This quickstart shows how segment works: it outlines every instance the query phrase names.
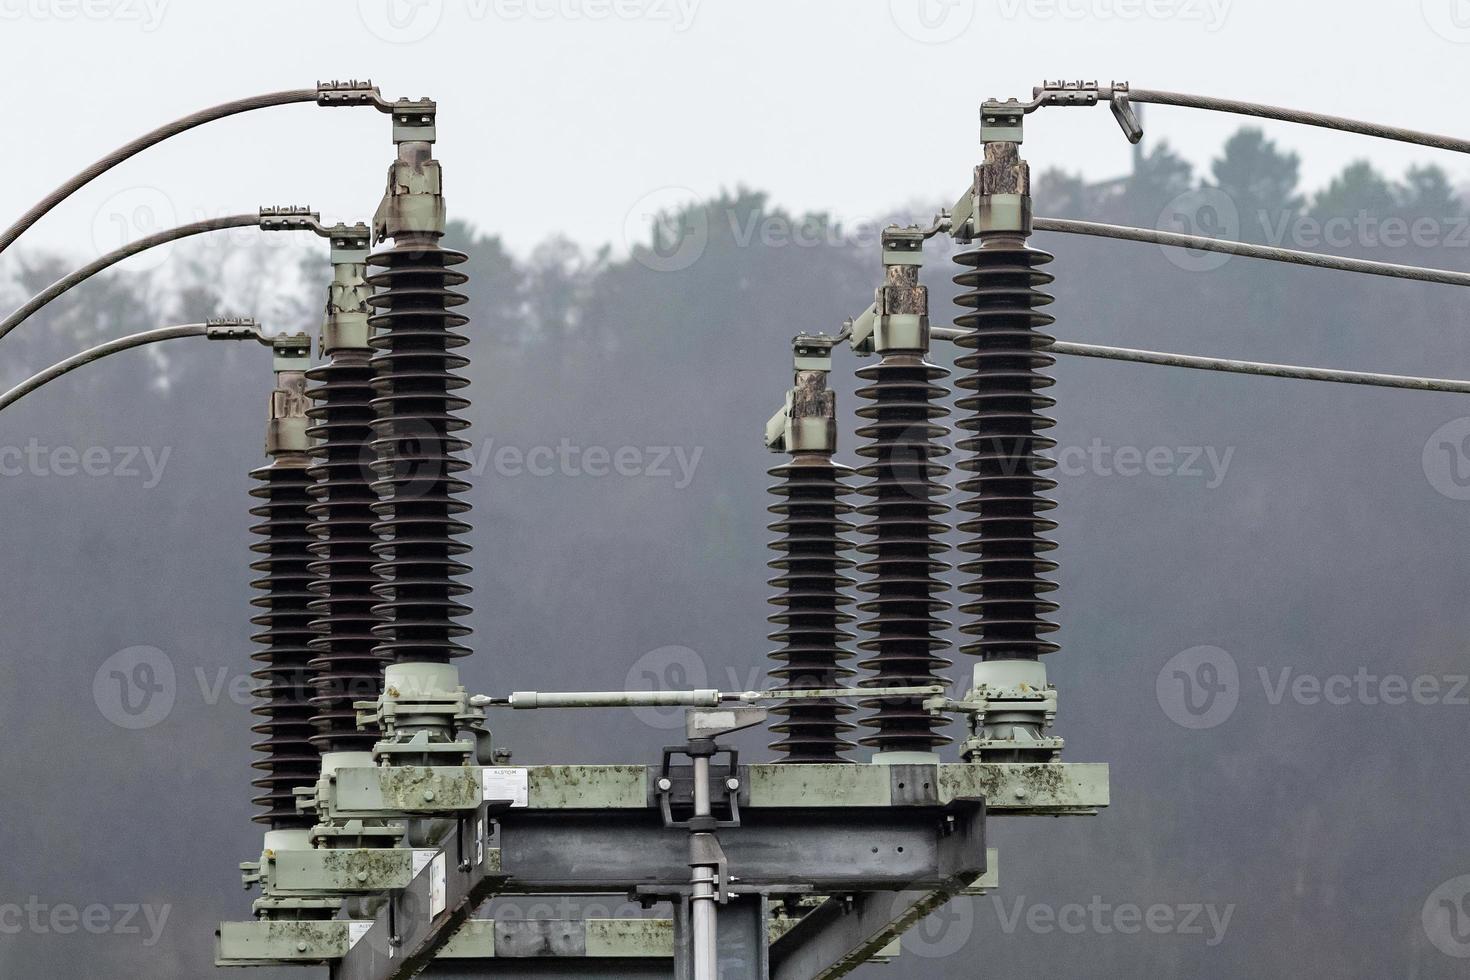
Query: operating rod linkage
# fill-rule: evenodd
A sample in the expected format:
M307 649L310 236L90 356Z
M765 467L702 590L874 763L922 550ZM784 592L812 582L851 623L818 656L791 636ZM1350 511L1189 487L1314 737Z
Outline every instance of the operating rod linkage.
M905 699L936 696L945 693L945 684L875 688L814 688L797 690L783 689L725 692L714 689L674 691L546 692L516 691L505 697L476 698L476 703L484 706L520 709L630 707L714 707L730 703L755 704L762 702L844 699Z

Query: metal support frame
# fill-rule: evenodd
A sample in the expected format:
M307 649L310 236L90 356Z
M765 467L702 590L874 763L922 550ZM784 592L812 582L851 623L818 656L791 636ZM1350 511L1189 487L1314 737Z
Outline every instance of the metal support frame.
M1108 805L1107 765L1088 763L880 765L845 763L826 765L741 764L734 773L712 764L711 780L736 779L741 826L719 831L735 898L720 909L720 934L727 949L747 931L739 902L757 895L855 895L853 904L839 899L809 923L804 919L771 946L771 976L796 977L798 965L842 950L825 968L869 957L924 914L973 885L989 866L983 823L988 815L1086 815ZM333 980L392 980L410 976L441 955L479 904L496 894L633 893L651 902L687 894L691 871L681 843L688 829L664 826L659 766L592 766L484 767L475 771L497 799L456 815L448 837L437 849L377 851L391 862L408 861L414 875L404 888L394 889L370 923L225 923L220 929L220 963L331 962ZM339 770L338 782L364 785L369 773L382 780L398 778L391 769ZM692 790L693 766L673 766L670 776L676 796ZM586 977L588 961L549 949L546 970L561 970L573 958ZM881 916L904 906L897 894L914 893L913 915ZM497 966L488 975L525 975ZM456 976L452 965L429 974Z

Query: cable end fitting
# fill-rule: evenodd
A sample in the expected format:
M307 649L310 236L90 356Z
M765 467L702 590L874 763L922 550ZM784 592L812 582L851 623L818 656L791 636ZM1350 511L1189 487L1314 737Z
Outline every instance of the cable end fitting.
M1144 134L1141 124L1129 101L1129 83L1125 81L1113 81L1107 84L1100 84L1096 81L1048 81L1033 88L1032 99L1025 109L1027 113L1041 106L1090 106L1106 100L1125 137L1133 144L1140 142Z
M268 345L271 341L263 335L257 321L251 317L219 317L206 320L206 338L212 340L253 340Z
M261 206L258 213L260 229L268 231L318 231L320 227L320 215L309 206Z
M389 111L388 104L382 97L377 87L369 79L361 80L352 79L344 80L318 81L316 87L316 104L323 106L348 106L369 105L382 111Z

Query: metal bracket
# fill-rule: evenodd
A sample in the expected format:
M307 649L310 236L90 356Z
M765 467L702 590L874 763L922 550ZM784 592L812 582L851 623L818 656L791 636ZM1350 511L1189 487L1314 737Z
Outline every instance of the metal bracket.
M261 882L274 896L296 893L306 895L372 893L407 887L424 859L415 857L415 850L403 848L358 848L354 849L318 849L270 852L261 871Z
M215 966L220 967L266 966L287 963L308 964L321 963L344 956L350 947L350 923L345 920L298 920L231 922L222 922L216 931Z
M655 785L656 793L664 827L671 829L692 829L696 819L675 820L674 809L676 805L681 809L693 809L693 783L688 786L688 795L674 800L675 791L681 781L676 782L673 766L674 757L681 754L692 757L697 754L704 754L709 757L725 756L727 777L723 781L723 800L727 808L728 815L725 819L715 818L705 825L711 828L732 828L741 826L739 803L741 784L739 778L739 753L735 748L710 743L707 749L694 745L664 747L660 773Z
M399 766L387 766L339 768L325 780L317 802L318 813L325 820L447 814L473 811L484 802L483 769L471 766Z

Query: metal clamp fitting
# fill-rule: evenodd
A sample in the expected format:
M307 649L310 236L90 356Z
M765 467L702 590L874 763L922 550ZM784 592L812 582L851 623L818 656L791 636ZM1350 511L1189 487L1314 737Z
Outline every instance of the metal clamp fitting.
M320 225L320 215L308 206L260 206L258 213L258 228L270 231L294 231L298 230L315 231Z

